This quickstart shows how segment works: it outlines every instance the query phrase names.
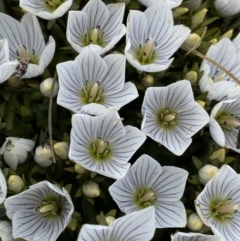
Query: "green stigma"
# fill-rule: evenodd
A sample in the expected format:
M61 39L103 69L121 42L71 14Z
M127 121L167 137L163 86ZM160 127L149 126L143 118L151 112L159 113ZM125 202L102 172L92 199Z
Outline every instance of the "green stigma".
M65 2L65 0L45 0L45 5L46 9L50 12L54 12L61 4Z

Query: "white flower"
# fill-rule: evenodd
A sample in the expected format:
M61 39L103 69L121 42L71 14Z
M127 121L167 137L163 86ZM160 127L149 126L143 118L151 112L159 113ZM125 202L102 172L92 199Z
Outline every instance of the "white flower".
M88 241L92 240L97 241L104 240L133 241L137 240L138 241L150 241L154 234L155 229L154 222L154 207L149 207L149 208L129 214L115 220L110 226L94 225L84 224L81 229L77 241Z
M115 106L117 110L134 99L137 98L138 94L137 90L134 84L130 82L125 83L125 68L126 60L124 55L120 54L112 54L108 55L102 59L100 56L89 48L86 48L75 60L62 63L57 65L60 89L58 94L57 103L62 106L74 112L79 113L83 112L88 114L95 115L103 113L107 108ZM84 110L81 109L85 106Z
M19 194L10 197L5 200L4 204L6 209L6 213L9 218L12 219L13 231L13 238L22 238L31 241L47 240L48 241L55 241L60 234L69 223L74 209L71 198L69 194L65 189L61 189L55 185L52 184L47 181L43 181L29 187L31 188Z
M240 142L237 140L240 124L240 112L239 108L240 102L240 98L236 99L230 100L225 100L220 102L214 106L211 112L210 117L209 127L210 133L215 142L219 145L219 146L228 148L240 153L240 149L237 148L238 144L236 143Z
M12 226L9 222L5 221L1 221L0 219L0 237L2 241L13 241L16 239L13 239L12 232Z
M90 0L82 10L83 11L69 11L69 14L66 33L68 41L75 50L79 53L83 50L84 47L89 46L96 52L101 55L107 52L114 47L117 42L121 39L126 32L126 27L122 23L124 13L125 5L124 3L119 3L106 5L100 0Z
M13 75L18 64L18 62L13 61L9 61L9 48L7 39L0 39L0 84L4 82L6 80L12 75Z
M38 162L38 165L43 167L47 167L53 164L52 154L51 150L49 146L45 145L44 147L40 146L37 147L35 151L34 158L34 160L37 164Z
M3 174L1 168L0 171L0 203L1 205L4 201L7 195L7 185L6 180ZM1 238L1 233L0 236Z
M216 9L220 16L225 17L231 17L237 15L239 12L240 14L240 6L239 1L233 0L215 0L214 3L214 5Z
M35 145L35 142L31 140L22 138L12 137L7 137L5 141L0 149L0 155L3 155L5 162L14 170L16 170L17 167L19 163L20 164L24 163L27 159L27 153L32 151Z
M48 20L50 20L58 18L64 15L68 10L71 7L73 0L34 0L28 1L30 0L20 0L20 7L24 9L26 11L41 18Z
M217 167L209 164L206 164L206 165L202 167L199 171L199 180L203 185L207 185L205 184L217 173L218 169Z
M81 114L77 114L73 115L72 120L71 140L70 145L69 158L87 169L100 174L106 176L116 179L122 178L126 173L130 166L128 161L136 151L143 143L145 141L146 137L141 131L134 127L130 126L124 127L117 112L113 110L111 110L102 115L94 117Z
M170 8L174 8L179 6L182 2L184 0L166 0L166 2L169 6ZM139 2L141 2L144 6L148 7L152 5L154 3L158 1L163 1L161 0L139 0Z
M43 96L47 97L49 98L51 94L51 90L53 83L53 78L48 78L41 82L40 86L40 90ZM54 98L57 94L58 93L59 87L58 83L55 82L55 83L52 96Z
M192 141L191 137L209 122L209 117L206 111L197 103L194 100L193 94L190 82L186 80L182 80L165 87L150 87L146 90L142 108L142 113L144 117L141 128L145 134L163 145L176 155L182 155L191 143Z
M142 155L132 166L129 170L126 176L112 184L109 188L109 192L121 210L126 213L130 213L137 210L143 209L150 206L154 206L155 210L155 225L157 228L176 227L184 227L186 224L186 212L182 202L180 200L183 194L186 183L188 172L180 168L167 166L163 167L156 161L148 155Z
M240 231L239 227L240 223L240 212L238 212L240 201L240 176L229 166L223 165L213 178L208 182L202 192L198 196L195 202L196 209L198 213L205 225L209 226L215 235L221 236L222 241L240 241Z
M5 38L8 40L9 48L9 59L14 61L15 60L19 60L18 71L18 76L24 78L30 78L35 77L42 74L52 59L55 51L55 43L54 39L50 35L48 44L46 46L43 36L39 23L36 16L26 13L23 17L20 23L13 18L3 13L0 13L0 38Z
M178 232L171 236L171 241L221 241L220 238L220 237L213 235L207 235L196 233L186 233Z
M177 50L188 36L190 32L190 29L181 25L174 26L173 23L174 23L171 9L165 1L161 0L153 4L143 12L134 10L130 10L127 23L127 28L125 54L128 61L132 66L141 71L152 72L158 72L167 69L173 61L173 58L169 59Z

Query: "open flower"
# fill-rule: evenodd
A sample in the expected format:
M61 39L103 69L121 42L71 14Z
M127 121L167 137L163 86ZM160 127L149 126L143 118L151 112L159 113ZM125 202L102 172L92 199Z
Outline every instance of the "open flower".
M209 127L210 133L215 142L222 147L225 147L233 150L239 153L240 153L240 149L238 149L239 141L237 139L240 126L240 111L239 107L240 103L240 98L236 99L230 100L225 100L220 102L214 106L211 112L210 117Z
M48 20L50 20L58 18L64 15L71 6L73 1L74 0L30 0L32 1L26 0L20 0L20 7L24 9L24 10L41 18Z
M180 200L183 194L188 174L188 172L180 168L167 166L163 167L156 161L148 155L142 155L132 166L129 170L126 176L112 184L109 188L109 192L122 211L126 213L130 213L134 211L143 209L150 206L154 206L155 210L155 225L157 228L176 227L184 227L186 224L186 212L182 202Z
M154 222L154 207L149 207L149 208L129 214L115 220L110 226L94 225L84 224L81 229L77 241L88 241L92 240L97 241L108 240L131 241L135 240L142 241L150 241L154 234L155 229Z
M223 165L213 178L208 182L202 192L198 196L195 202L196 209L199 215L202 219L205 225L209 226L215 235L221 236L221 241L240 241L240 231L239 227L240 223L240 212L238 212L239 208L240 200L239 192L240 194L240 177L231 167L227 165Z
M6 80L12 75L13 75L18 64L18 62L14 61L9 61L9 48L7 39L0 39L0 84L2 83Z
M149 87L146 91L142 108L142 113L144 117L141 128L144 133L167 148L176 155L182 155L185 151L192 141L191 136L192 136L209 122L209 117L206 111L197 103L194 100L193 94L190 82L186 80L182 80L165 87Z
M146 138L142 132L135 127L129 126L124 127L117 112L113 110L109 110L104 114L96 117L80 114L73 115L72 120L71 141L70 145L69 158L87 169L100 174L106 176L116 179L122 178L126 173L130 166L128 161L138 148L142 145Z
M9 218L12 219L13 231L13 238L22 238L27 240L36 241L42 240L55 241L60 234L70 222L74 207L71 198L69 194L65 189L61 189L55 185L52 184L47 181L43 181L29 187L31 188L17 195L12 196L6 199L4 203L6 209L6 213Z
M52 59L55 51L55 43L54 39L50 35L49 42L46 46L43 36L39 23L36 16L26 13L23 17L20 23L13 18L3 13L0 13L0 38L5 38L8 40L9 48L9 57L10 61L18 60L19 62L17 69L19 77L26 78L30 78L35 77L42 74Z
M141 71L152 72L158 72L167 69L174 59L169 59L177 50L188 36L190 32L190 29L181 25L173 26L173 18L171 9L165 1L161 0L153 4L143 12L139 11L131 10L128 17L127 28L125 54L128 61L132 66Z
M231 17L237 15L239 12L240 14L240 5L238 1L234 0L229 0L225 1L221 0L215 0L214 3L214 5L216 9L220 16L225 17Z
M2 241L15 241L15 239L13 239L12 232L12 226L9 222L5 221L1 221L0 219L0 237Z
M70 61L58 64L57 67L60 89L58 94L57 103L62 106L74 112L79 113L84 112L92 115L96 115L105 111L110 107L115 106L117 110L137 97L138 93L135 85L130 82L125 83L125 65L126 63L125 56L121 54L110 54L102 59L100 56L89 48L86 48L74 61ZM81 107L85 107L83 112Z
M171 236L171 241L220 241L220 237L213 235L207 235L196 233L186 233L178 232Z
M90 0L82 10L83 11L69 11L69 14L66 33L68 41L75 50L79 53L83 50L84 47L89 46L95 51L101 55L107 52L114 47L117 42L121 39L126 32L126 27L122 23L124 13L125 5L124 3L119 3L106 5L100 0Z
M32 151L35 145L35 142L31 140L22 138L12 137L7 137L5 141L0 149L0 155L3 155L5 162L14 170L16 170L17 167L19 163L20 164L24 163L27 159L27 153Z
M184 0L166 0L166 2L169 6L170 8L174 8L179 6L182 2ZM163 1L161 0L139 0L139 2L141 2L144 6L148 7L152 5L154 3L158 1Z

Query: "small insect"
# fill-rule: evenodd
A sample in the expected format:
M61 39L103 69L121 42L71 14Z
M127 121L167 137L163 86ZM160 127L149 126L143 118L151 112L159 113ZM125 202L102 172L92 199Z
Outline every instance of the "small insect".
M21 60L20 61L19 59L18 64L15 70L15 75L20 78L21 77L27 72L28 66L31 60L29 59L23 59Z
M43 139L41 143L42 148L44 148L44 147L49 145L49 133L48 129L45 129L45 133Z
M238 149L240 149L240 129L239 127L238 132L236 145L237 150Z

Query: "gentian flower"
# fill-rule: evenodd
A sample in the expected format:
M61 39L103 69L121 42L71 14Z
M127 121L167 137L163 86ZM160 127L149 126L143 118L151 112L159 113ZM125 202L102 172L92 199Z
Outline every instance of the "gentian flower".
M30 78L35 77L42 74L44 70L52 60L55 50L55 43L54 39L50 35L49 42L46 46L43 36L39 23L36 16L26 13L23 17L20 23L13 18L3 13L0 13L0 38L7 38L9 45L9 57L10 61L18 60L19 62L17 69L19 77L26 78Z
M1 221L0 219L0 237L2 241L15 241L15 239L13 239L12 232L12 225L7 221Z
M214 3L214 5L216 9L220 16L225 17L231 17L237 15L239 12L240 14L240 5L238 1L232 0L223 1L221 0L215 0Z
M9 61L9 48L7 39L0 39L0 84L4 82L6 80L12 75L13 75L18 64L18 62L16 61Z
M41 18L48 20L50 20L58 18L64 15L68 10L71 7L73 0L30 0L32 1L26 0L20 0L20 7L24 9L26 11Z
M171 236L171 241L221 241L220 238L220 237L213 235L207 235L196 233L186 233L178 232Z
M88 241L92 240L96 241L111 240L118 240L131 241L135 240L142 241L150 241L154 234L155 229L154 222L154 207L149 207L149 208L129 214L115 220L110 226L94 225L84 224L81 229L77 241Z
M74 61L70 61L58 64L57 68L59 79L59 83L60 89L58 94L57 103L62 106L74 112L79 113L83 112L88 114L95 115L103 113L107 108L115 106L117 110L137 97L138 93L135 85L130 82L125 83L125 65L126 63L125 56L121 54L112 54L108 55L102 59L100 56L89 48L86 48ZM81 107L85 107L83 111Z
M126 213L130 213L134 211L143 209L152 205L155 209L155 225L157 228L176 227L184 227L186 224L186 212L182 202L180 200L183 194L188 174L188 172L180 168L167 166L163 167L156 161L148 155L142 155L132 166L129 170L126 176L112 184L109 188L109 192L121 210Z
M170 8L174 8L179 6L182 2L184 0L166 0L166 2L169 6ZM148 7L152 5L154 3L158 1L160 0L138 0L140 1L138 2L141 2L144 6ZM159 1L163 1L161 0Z
M126 27L122 24L125 6L125 3L119 3L106 5L100 0L90 0L82 10L83 11L69 11L69 14L66 33L68 41L75 50L79 53L83 50L84 47L89 46L96 52L101 55L107 52L114 47L117 42L121 39L126 32Z
M197 103L194 100L193 94L190 82L186 80L182 80L165 87L151 87L146 90L142 108L142 113L144 117L141 128L144 133L167 148L176 155L182 155L191 143L192 141L191 137L209 122L209 117L206 111Z
M73 115L72 120L71 140L70 145L69 158L78 164L87 169L105 176L117 179L122 178L126 173L130 166L128 161L138 148L142 145L146 138L142 132L135 127L129 126L124 127L117 112L113 110L108 110L105 114L94 117L81 114L77 114Z
M240 212L238 212L239 208L240 200L240 177L231 167L227 165L223 165L213 178L208 182L202 192L198 196L195 202L196 209L199 215L202 219L205 224L210 227L214 234L221 237L221 241L236 241L240 240L240 231L239 227L240 223Z
M33 185L27 190L16 195L10 197L5 200L4 204L6 209L6 213L9 218L12 219L13 231L13 238L22 238L27 240L36 241L42 240L55 241L62 231L63 231L70 221L74 209L73 204L71 198L69 194L64 188L60 189L58 186L54 185L47 181L43 181Z
M158 72L167 69L173 61L173 58L169 59L177 50L188 36L190 33L190 29L182 25L173 26L174 23L171 9L165 1L161 0L154 3L143 12L134 10L131 10L128 17L127 28L126 41L125 54L128 61L132 66L141 71L152 72Z

